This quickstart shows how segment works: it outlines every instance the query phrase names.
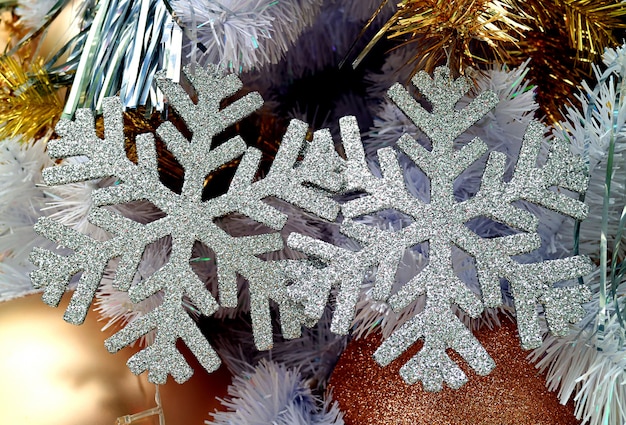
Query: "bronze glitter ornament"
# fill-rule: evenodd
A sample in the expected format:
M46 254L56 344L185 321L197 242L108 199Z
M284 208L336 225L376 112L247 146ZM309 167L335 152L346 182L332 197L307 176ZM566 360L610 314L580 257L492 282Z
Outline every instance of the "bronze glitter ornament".
M515 325L504 319L502 327L492 329L484 328L474 333L476 337L494 359L497 366L488 376L480 376L467 366L455 352L449 352L452 359L457 362L470 379L460 390L454 390L446 386L438 393L425 392L420 384L407 385L398 374L399 368L422 347L417 344L387 367L382 368L373 360L373 353L380 344L380 337L376 335L352 341L342 355L330 379L333 398L339 402L346 425L452 425L467 424L500 425L578 425L579 421L574 417L572 404L560 405L556 395L546 388L545 379L526 358L527 353L520 348Z

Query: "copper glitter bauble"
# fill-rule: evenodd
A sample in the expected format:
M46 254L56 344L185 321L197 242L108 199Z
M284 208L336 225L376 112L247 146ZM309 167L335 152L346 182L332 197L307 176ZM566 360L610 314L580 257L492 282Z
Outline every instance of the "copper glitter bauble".
M352 341L342 355L331 377L330 384L334 398L339 402L346 425L423 425L452 425L467 424L502 425L579 425L573 413L573 404L559 405L556 394L546 390L544 377L526 359L527 353L520 348L515 326L506 320L502 326L492 330L484 328L474 334L496 362L496 368L487 376L479 376L454 352L448 352L451 358L458 363L468 377L469 382L456 391L446 386L438 393L426 393L420 384L407 385L399 375L399 368L422 347L418 344L386 367L381 367L373 360L373 353L382 341L378 335Z

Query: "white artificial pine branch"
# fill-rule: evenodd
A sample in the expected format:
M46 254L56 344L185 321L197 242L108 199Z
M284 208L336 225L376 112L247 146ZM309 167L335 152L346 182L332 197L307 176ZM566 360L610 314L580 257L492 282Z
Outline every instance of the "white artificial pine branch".
M558 391L559 400L563 405L573 398L575 406L575 416L586 425L622 425L626 417L626 406L623 402L626 398L626 351L624 329L618 320L614 302L607 305L609 319L601 338L598 333L596 321L597 313L600 309L599 302L600 269L598 269L586 279L595 297L585 307L589 313L580 323L574 326L568 335L559 338L546 334L543 345L532 353L529 357L532 362L536 362L536 367L546 374L547 387L552 391ZM619 300L620 309L624 309L626 305L623 301L626 296L626 278L618 287L616 295Z
M289 368L298 368L302 378L310 382L317 388L324 388L336 363L347 344L347 337L334 334L330 329L332 314L331 308L327 306L319 322L312 327L304 327L300 337L288 340L283 339L276 336L273 348L267 351L261 352L254 349L251 337L251 329L246 326L242 328L232 326L227 337L223 336L219 338L216 344L218 353L233 375L241 375L264 359L275 361Z
M288 369L280 364L263 360L254 369L250 368L239 376L235 377L228 389L229 398L221 401L227 410L212 413L213 419L204 423L209 425L344 425L342 415L336 402L332 403L329 397L323 400L313 394L307 383L303 381L297 369Z
M626 308L626 279L623 275L610 283L610 272L606 277L609 286L615 286L615 293L609 292L605 301L602 295L602 268L598 268L594 273L585 279L593 294L592 300L584 305L588 315L579 323L572 326L569 334L560 338L546 336L543 345L532 353L531 360L536 362L539 369L547 373L547 383L549 390L558 391L561 403L574 399L576 417L586 425L623 425L626 421L626 330L618 317L617 307L621 310L622 319ZM590 212L588 218L579 225L579 252L590 256L596 263L600 263L600 244L609 146L614 141L614 151L608 208L607 245L611 257L622 211L626 203L626 104L622 99L626 74L626 47L622 46L616 49L607 49L603 57L606 69L595 68L597 82L594 88L583 81L583 91L576 96L581 107L567 106L564 120L554 132L570 141L571 150L584 158L589 165L590 178L585 200ZM560 231L566 244L573 244L574 229L571 223L566 222ZM624 262L626 236L622 234L622 245L617 255L617 261Z
M415 50L409 45L402 45L395 47L386 54L384 61L379 71L375 72L367 72L364 77L366 84L367 96L378 105L382 104L386 105L390 103L386 101L386 92L391 85L398 82L404 85L409 84L411 76L413 72L413 67L409 65L411 60L415 55Z
M581 105L579 109L571 105L566 107L565 120L559 123L559 129L554 132L561 137L567 137L571 144L573 152L582 156L588 162L590 171L590 181L585 200L590 209L589 218L580 224L579 246L580 252L595 258L599 258L599 239L601 224L608 150L611 138L615 138L615 147L613 161L613 175L611 188L607 235L609 244L613 243L613 238L616 233L622 208L626 203L626 102L622 102L620 110L615 110L620 103L619 97L626 93L619 93L617 85L626 77L626 66L624 62L626 55L626 47L615 49L607 49L603 59L608 68L603 71L595 67L596 78L601 82L594 88L583 82L583 91L576 96ZM572 227L568 226L561 231L565 239L572 242L574 232ZM626 234L624 234L620 254L621 259L626 255Z
M296 40L304 28L311 25L319 10L322 0L293 0L276 2L267 0L176 0L171 3L175 13L186 27L197 27L197 40L188 40L192 50L194 42L202 44L201 51L197 53L200 64L218 64L236 73L260 67L266 64L278 62L287 50Z
M26 29L36 29L40 28L44 21L44 19L48 13L59 0L20 0L14 12L19 17L18 24L22 26Z
M48 198L42 184L41 170L54 163L46 156L44 143L24 142L18 137L2 141L0 145L0 300L21 296L35 291L27 275L33 266L27 261L30 250L36 245L45 244L45 240L34 232L33 225L42 214L41 210L45 205Z

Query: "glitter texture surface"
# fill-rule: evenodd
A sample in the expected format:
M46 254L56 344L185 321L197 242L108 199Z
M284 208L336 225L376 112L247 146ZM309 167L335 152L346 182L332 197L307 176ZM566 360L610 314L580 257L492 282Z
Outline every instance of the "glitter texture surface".
M185 73L197 96L196 103L179 84L160 77L157 84L192 134L190 141L169 121L160 125L156 133L184 169L185 177L181 192L175 193L160 182L154 136L147 134L137 136L137 165L128 158L125 150L121 102L116 97L104 100L104 141L96 136L92 112L85 110L77 111L75 121L62 120L56 128L61 139L49 142L49 154L57 159L85 155L90 160L80 164L54 167L44 170L45 183L52 185L116 176L119 184L94 191L88 220L113 235L109 240L98 241L48 219L41 219L35 229L44 236L73 251L68 257L38 248L32 252L31 260L38 267L30 276L35 287L44 288L44 302L57 306L72 276L80 272L81 276L64 318L69 322L79 324L84 320L105 268L111 259L119 258L114 287L128 292L132 302L140 302L158 291L163 291L163 303L109 338L104 344L111 353L130 344L152 330L156 330L155 342L130 358L128 365L136 375L148 370L149 381L162 384L169 374L180 383L191 377L192 371L175 345L180 338L209 372L218 368L220 359L182 305L183 298L204 315L212 315L218 307L218 303L192 269L190 263L194 244L198 241L212 249L216 256L220 306L233 307L237 305L237 275L248 280L254 341L258 349L269 349L273 344L270 303L277 305L283 320L283 331L286 337L299 337L301 324L307 322L300 306L287 296L283 265L276 261L263 261L258 255L283 249L280 233L233 237L215 223L215 219L236 212L276 230L283 228L287 216L264 202L264 197L277 197L328 220L334 220L340 210L338 204L329 197L329 193L340 189L342 180L338 168L341 164L328 131L317 131L310 142L306 142L307 124L295 120L291 122L271 168L264 179L254 180L261 158L260 150L248 147L238 135L214 148L212 138L259 108L263 101L258 93L251 93L222 107L220 103L241 89L241 81L234 75L224 75L215 67L197 68L193 74L188 68ZM146 246L168 235L172 241L171 254L166 264L139 285L130 286ZM241 160L227 192L207 201L202 200L205 178L213 171L240 156ZM140 224L104 207L145 199L163 211L164 217L148 224Z
M507 279L514 298L522 347L535 348L541 341L536 305L542 303L551 332L561 334L584 313L580 305L590 294L586 286L554 287L555 283L590 273L592 265L584 256L522 264L512 257L538 249L537 218L515 203L523 200L581 220L587 215L584 204L554 188L584 193L587 183L584 162L569 153L565 142L552 141L545 165L538 166L537 158L543 142L543 127L535 122L528 127L512 179L504 181L505 156L497 151L489 153L481 185L474 197L460 203L454 198L453 185L465 169L488 152L485 145L478 137L458 150L454 140L490 111L498 101L493 92L480 93L466 108L454 109L471 84L464 78L452 79L448 68L438 68L432 78L422 71L412 81L433 106L428 112L399 84L388 90L393 101L432 140L432 150L427 150L406 133L398 140L398 148L426 174L431 185L430 202L414 198L406 187L397 151L389 147L378 151L381 175L374 175L367 164L355 117L343 117L339 123L346 158L337 155L329 130L318 130L307 142L307 124L293 119L265 178L255 180L262 154L236 136L214 147L212 138L260 107L263 99L255 92L231 102L230 98L242 87L239 79L213 68L184 71L195 93L191 95L178 84L160 77L157 84L193 136L188 140L172 122L163 122L155 132L185 171L181 193L173 192L160 181L155 140L149 133L136 138L137 164L126 156L121 103L116 97L104 100L104 141L95 135L93 114L85 110L77 111L75 121L63 120L56 127L61 139L49 143L49 154L57 159L85 155L89 161L48 168L42 173L47 184L55 185L114 176L120 183L94 191L88 220L113 236L101 242L45 218L34 226L39 233L74 252L67 256L37 248L30 257L37 268L31 275L34 287L44 288L44 302L57 306L72 276L81 275L64 318L71 323L82 323L109 260L119 258L114 287L128 292L131 302L139 302L161 290L164 303L106 340L107 349L114 352L156 329L155 343L132 356L128 363L134 374L149 370L149 380L161 384L169 374L182 383L193 373L174 345L181 338L208 371L215 370L221 362L181 304L185 297L204 315L212 315L219 305L190 267L193 245L199 241L215 252L220 306L237 306L237 275L248 281L254 342L258 349L272 348L271 303L279 308L284 337L299 337L301 325L310 325L320 318L333 290L337 301L330 330L344 335L350 331L363 278L372 268L376 270L372 299L388 302L397 313L421 296L426 298L425 307L382 343L374 355L380 365L390 364L418 341L424 341L421 350L399 370L406 383L422 382L427 391L439 391L445 382L454 389L466 383L466 374L446 352L454 350L481 376L494 369L493 359L450 310L456 304L472 317L501 304L500 279ZM284 248L280 233L233 237L215 223L215 219L238 212L276 231L283 227L288 217L262 200L274 196L332 222L341 213L340 232L359 243L360 249L350 250L299 234L289 235L287 245L308 255L308 260L264 261L258 256ZM146 246L168 236L172 239L171 255L166 264L139 285L130 286ZM428 242L429 264L396 293L390 293L398 267L406 249ZM104 207L145 199L160 209L165 217L142 225ZM203 202L204 181L210 173L239 157L240 161L227 192ZM456 276L452 262L453 245L473 256L480 285L482 300ZM392 208L415 220L401 230L381 229L359 222L359 217ZM481 216L509 225L519 233L503 237L480 238L465 223ZM331 198L332 193L363 193L340 205Z
M445 388L437 393L425 392L421 385L407 385L398 375L401 366L419 350L421 343L416 344L386 368L382 368L372 359L372 355L380 343L380 337L376 335L352 341L342 355L331 377L329 386L343 413L346 425L451 425L470 424L495 425L577 425L581 422L575 419L573 402L561 406L557 395L546 388L545 379L526 358L527 353L520 349L515 326L504 318L503 326L492 329L484 328L476 332L477 341L491 354L496 363L495 369L487 376L479 376L454 352L450 356L470 378L461 391Z
M361 245L361 250L352 251L304 236L294 235L288 239L288 245L316 258L318 262L294 262L287 271L292 284L287 291L305 306L305 314L313 318L319 317L332 289L336 289L336 307L331 330L346 334L352 322L360 284L366 272L375 267L376 279L371 295L373 299L386 301L398 313L419 297L426 296L425 307L381 344L374 356L379 364L386 366L419 340L423 341L423 348L399 370L406 383L421 381L426 391L439 391L445 382L454 389L466 383L466 374L448 357L447 349L455 350L478 374L487 375L495 366L491 357L450 310L455 303L470 316L477 317L485 307L495 307L501 304L500 278L508 280L515 302L520 338L524 349L536 347L541 343L536 304L543 304L552 333L566 332L568 322L579 321L584 313L581 304L591 295L587 287L581 286L554 288L553 284L589 274L593 267L587 258L580 256L528 264L520 264L512 257L531 252L540 246L537 217L516 205L515 201L526 201L578 219L586 217L586 207L582 202L552 189L556 187L578 192L586 191L587 177L583 161L569 152L564 141L551 142L546 163L540 167L536 161L543 141L543 128L537 121L529 124L512 179L504 182L505 155L496 151L489 154L481 185L474 197L462 202L455 199L452 185L465 169L488 152L486 144L477 138L460 148L455 147L455 139L490 111L498 101L497 95L489 91L481 93L466 107L455 110L455 105L471 86L465 78L452 79L447 68L439 67L432 77L423 71L414 76L413 83L431 104L433 111L427 111L398 83L389 90L390 99L432 140L432 150L428 150L406 133L396 144L430 179L430 203L414 198L407 189L395 150L387 147L378 151L381 176L375 176L368 167L355 121L347 116L340 123L346 158L343 169L344 190L365 193L343 204L341 210L344 217L340 230ZM397 292L390 293L397 269L405 250L428 241L429 264ZM453 245L473 256L481 288L482 301L456 276L452 262ZM376 213L391 208L415 220L400 230L374 228L358 222L360 216ZM482 238L467 227L466 222L481 216L506 224L518 232L510 236Z

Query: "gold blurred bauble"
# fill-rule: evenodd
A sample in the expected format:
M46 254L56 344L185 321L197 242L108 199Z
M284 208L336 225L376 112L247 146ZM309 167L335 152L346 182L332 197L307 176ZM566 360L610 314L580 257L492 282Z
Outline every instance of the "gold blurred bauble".
M424 392L421 384L407 385L399 375L399 368L421 348L421 343L415 344L411 350L383 369L373 360L373 354L381 341L378 335L352 341L342 355L331 377L330 387L343 412L346 425L428 425L453 425L470 424L493 425L575 425L580 424L573 415L573 404L559 405L556 394L546 390L544 377L526 359L527 353L520 348L515 326L506 321L502 327L491 330L484 328L474 334L496 362L496 368L487 376L480 376L473 372L455 352L448 352L452 359L458 363L468 377L469 382L456 391L444 385L444 389L437 393Z
M40 296L35 295L0 303L0 425L113 425L118 417L141 412L155 406L154 396L155 386L147 382L146 373L138 377L130 372L125 364L135 350L126 348L115 354L110 354L102 342L111 334L101 332L96 313L91 311L83 325L76 326L63 322L62 316L70 298L67 293L58 308L51 308L41 302ZM166 425L202 424L212 411L221 406L216 397L224 397L231 378L225 367L210 375L189 354L186 358L194 369L194 376L184 384L177 384L171 378L160 390ZM153 416L137 423L143 425L158 424L157 416Z
M65 323L62 319L63 310L50 308L42 303L38 294L0 304L0 371L0 424L38 425L112 425L118 416L143 410L153 406L154 387L144 379L135 377L125 368L125 359L133 351L127 350L115 356L108 353L103 345L104 336L93 314L89 315L84 325L78 327ZM62 304L67 304L67 296Z

